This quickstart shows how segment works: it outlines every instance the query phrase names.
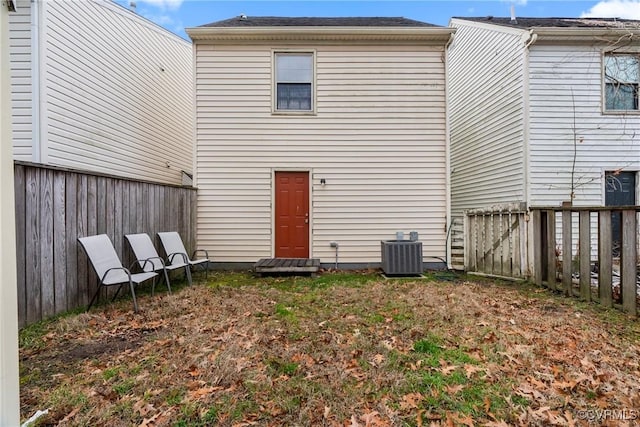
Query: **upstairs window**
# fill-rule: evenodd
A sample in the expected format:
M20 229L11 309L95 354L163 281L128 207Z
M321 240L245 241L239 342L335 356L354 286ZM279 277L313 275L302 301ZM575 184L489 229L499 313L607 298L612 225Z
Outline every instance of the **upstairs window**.
M609 54L604 57L604 76L605 88L604 92L605 100L605 111L639 111L638 92L640 80L640 57L636 55L622 54Z
M314 70L312 53L275 53L275 91L276 95L275 106L275 111L296 111L309 112L313 111L313 80Z

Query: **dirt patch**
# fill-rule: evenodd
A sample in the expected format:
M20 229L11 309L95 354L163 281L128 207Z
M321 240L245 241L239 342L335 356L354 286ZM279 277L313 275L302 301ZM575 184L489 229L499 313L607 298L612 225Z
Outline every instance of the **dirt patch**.
M111 337L99 342L90 342L73 346L72 347L57 355L57 359L63 363L76 362L81 359L87 359L99 357L108 357L129 350L137 348L142 338L140 336L128 337L120 336L122 337Z

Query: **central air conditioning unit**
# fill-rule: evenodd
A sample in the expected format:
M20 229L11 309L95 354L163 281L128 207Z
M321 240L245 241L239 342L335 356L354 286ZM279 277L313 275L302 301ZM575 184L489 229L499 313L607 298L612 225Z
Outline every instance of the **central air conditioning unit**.
M388 241L381 241L381 251L382 269L386 275L405 276L417 276L423 274L423 261L422 242L406 240L390 240Z

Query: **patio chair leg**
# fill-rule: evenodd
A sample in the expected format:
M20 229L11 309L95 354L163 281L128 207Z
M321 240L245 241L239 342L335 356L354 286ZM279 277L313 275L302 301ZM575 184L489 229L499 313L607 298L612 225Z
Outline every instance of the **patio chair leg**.
M185 266L185 274L187 278L188 283L191 287L192 283L192 279L191 270L189 265Z
M152 296L156 295L155 294L155 291L156 277L153 277L152 284Z
M163 269L164 273L165 279L167 286L169 294L171 294L171 290L169 278L168 273L166 269Z
M102 285L100 284L96 292L90 302L86 310L88 312L93 304L96 300L96 298L97 298L101 288L102 288Z
M114 302L119 294L119 293L122 288L123 284L121 284L116 291L113 297L112 298L111 302Z
M131 279L129 279L130 288L132 296L134 306L134 310L137 314L138 310L138 307L135 294L134 285ZM155 278L154 279L155 281Z

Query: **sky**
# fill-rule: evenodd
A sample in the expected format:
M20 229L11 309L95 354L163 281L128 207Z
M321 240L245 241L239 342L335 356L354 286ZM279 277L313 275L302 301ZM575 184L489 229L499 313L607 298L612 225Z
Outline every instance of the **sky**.
M450 17L481 16L510 17L510 7L514 4L516 16L523 17L614 17L640 20L640 0L599 0L593 1L563 0L489 0L477 1L443 0L379 1L364 0L352 1L330 0L297 1L293 0L283 1L203 0L134 0L137 13L189 41L185 28L194 27L244 14L248 16L327 17L383 16L404 17L443 26L448 25ZM114 0L118 3L128 8L132 0Z

